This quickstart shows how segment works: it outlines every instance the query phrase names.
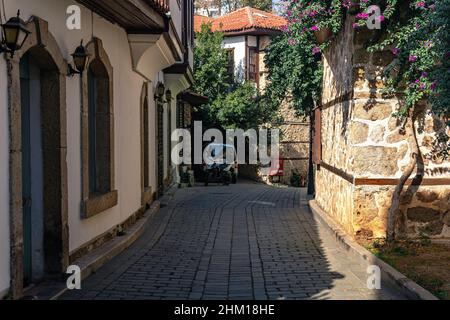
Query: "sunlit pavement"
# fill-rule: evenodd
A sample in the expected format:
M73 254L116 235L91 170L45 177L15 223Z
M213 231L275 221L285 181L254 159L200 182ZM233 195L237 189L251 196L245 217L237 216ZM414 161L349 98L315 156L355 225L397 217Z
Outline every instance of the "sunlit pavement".
M82 290L66 292L61 299L233 299L237 300L250 299L399 299L403 297L383 283L381 290L368 290L366 267L348 257L346 253L313 217L308 208L305 190L301 189L272 187L250 182L241 182L231 186L200 186L172 191L161 200L165 205L151 222L143 235L134 245L111 261L97 272L82 282Z

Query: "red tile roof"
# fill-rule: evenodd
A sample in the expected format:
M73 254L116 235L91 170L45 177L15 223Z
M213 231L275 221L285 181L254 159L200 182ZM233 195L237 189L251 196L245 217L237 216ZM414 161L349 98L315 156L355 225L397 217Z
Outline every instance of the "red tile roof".
M194 19L194 27L196 32L201 31L201 25L210 22L212 23L212 31L221 31L226 33L237 32L243 32L253 30L261 31L265 30L269 31L280 30L281 27L286 25L287 23L286 19L277 15L257 9L249 7L245 7L220 17L212 18L196 15Z
M194 28L195 32L199 32L201 31L201 27L203 24L212 23L214 19L209 17L199 15L195 15L194 18Z

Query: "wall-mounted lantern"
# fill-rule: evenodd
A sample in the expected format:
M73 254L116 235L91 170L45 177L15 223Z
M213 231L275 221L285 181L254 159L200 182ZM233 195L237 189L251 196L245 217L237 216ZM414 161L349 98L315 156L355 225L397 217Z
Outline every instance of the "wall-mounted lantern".
M5 24L1 25L2 29L2 37L0 45L0 53L5 52L10 53L12 59L14 55L15 51L20 50L31 32L26 28L25 23L20 17L20 10L19 10L16 17L10 18Z
M165 87L163 83L159 81L156 87L155 94L155 99L160 100L164 97L165 91Z
M86 50L84 46L83 45L83 41L82 39L80 44L81 45L76 48L74 53L72 54L74 67L70 64L68 66L68 76L73 76L76 74L82 74L85 70L89 55L88 55Z
M167 90L165 94L166 100L169 104L170 103L172 99L172 93L170 89L168 90Z

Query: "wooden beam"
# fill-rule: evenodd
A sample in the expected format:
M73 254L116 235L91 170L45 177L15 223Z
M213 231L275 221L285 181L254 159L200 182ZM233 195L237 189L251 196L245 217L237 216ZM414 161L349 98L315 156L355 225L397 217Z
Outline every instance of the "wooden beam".
M322 161L320 164L320 167L325 169L330 172L331 172L347 181L356 186L395 186L399 184L399 179L393 178L359 178L355 177L351 174L347 173L343 170L330 165ZM411 185L416 186L450 186L450 178L425 178L421 176L416 176L416 177L407 181L406 185L409 186Z

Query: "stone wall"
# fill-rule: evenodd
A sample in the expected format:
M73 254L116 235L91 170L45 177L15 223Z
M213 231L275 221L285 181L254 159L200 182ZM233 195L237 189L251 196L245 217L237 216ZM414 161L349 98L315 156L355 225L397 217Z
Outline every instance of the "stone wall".
M284 159L284 175L281 179L281 182L285 184L290 184L291 177L296 173L302 177L307 181L309 159L310 135L309 118L298 116L286 100L280 107L279 114L282 118L283 122L279 129L280 129L280 154L282 159Z
M353 19L350 15L347 19L344 30L338 35L324 56L325 67L321 134L323 164L318 168L316 176L316 197L318 204L344 227L350 234L367 238L384 237L386 233L387 215L390 207L393 190L410 158L410 145L412 137L401 133L397 119L391 115L399 108L399 99L384 99L379 91L383 86L380 75L386 65L394 58L389 50L370 54L364 49L364 44L371 35L371 30L354 31L351 26ZM408 183L403 192L400 215L397 224L397 236L443 238L450 239L449 219L450 201L450 162L437 158L429 159L425 156L430 152L436 134L445 130L450 133L449 129L438 117L428 114L423 118L416 122L416 128L420 133L418 139L421 151L425 158L421 182ZM427 109L426 100L421 108ZM416 171L411 178L416 178Z

